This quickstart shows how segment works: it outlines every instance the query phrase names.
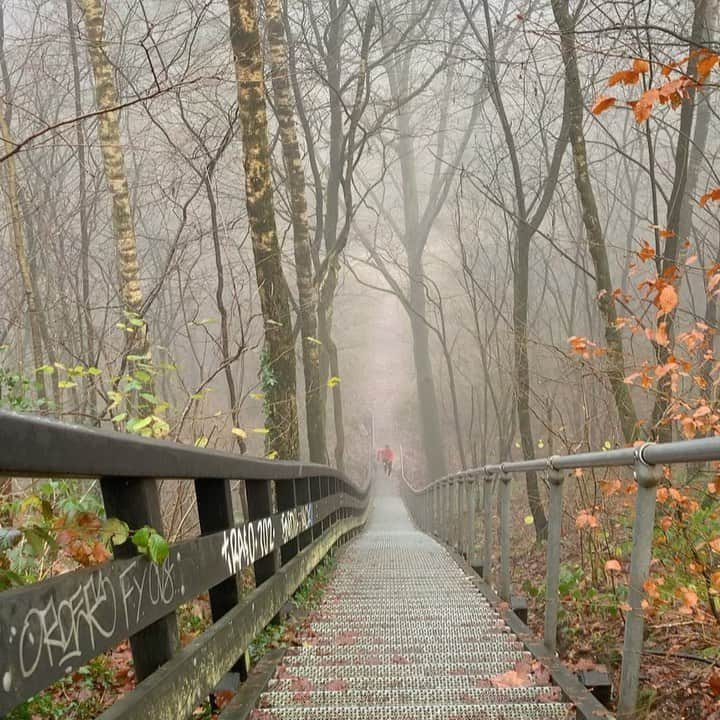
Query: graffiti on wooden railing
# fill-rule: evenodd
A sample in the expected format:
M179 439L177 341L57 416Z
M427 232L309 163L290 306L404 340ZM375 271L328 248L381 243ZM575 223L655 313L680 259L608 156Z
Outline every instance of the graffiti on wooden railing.
M313 505L310 503L300 507L285 511L281 515L282 543L284 544L309 528L314 524L313 518L314 514Z
M34 673L43 655L49 667L60 667L87 652L88 647L96 649L99 638L110 639L119 632L128 633L140 623L142 615L151 607L176 605L176 595L184 595L184 587L174 579L175 563L170 555L161 565L138 559L132 561L120 572L112 576L103 570L96 571L76 587L73 593L62 598L52 595L42 607L32 607L26 614L19 629L14 626L10 628L10 645L17 643L21 675L26 678ZM179 562L181 553L177 553L174 560Z
M236 573L262 557L273 551L275 547L275 531L273 525L272 518L265 518L257 521L250 522L240 527L233 528L225 532L221 550L221 554L226 563L228 570L232 573Z

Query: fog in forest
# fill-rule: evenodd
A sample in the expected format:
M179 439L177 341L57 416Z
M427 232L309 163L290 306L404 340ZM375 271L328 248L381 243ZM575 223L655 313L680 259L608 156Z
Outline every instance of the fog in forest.
M0 405L74 422L273 458L310 458L362 474L373 422L376 442L403 450L407 473L419 484L451 471L497 461L703 434L710 429L696 410L716 405L715 343L718 242L715 82L717 2L519 2L452 0L266 3L177 0L2 2L2 243L0 247Z

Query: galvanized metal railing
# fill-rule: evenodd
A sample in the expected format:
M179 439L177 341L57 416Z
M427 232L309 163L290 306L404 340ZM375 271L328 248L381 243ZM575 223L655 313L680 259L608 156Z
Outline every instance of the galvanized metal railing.
M499 495L500 565L497 580L499 595L505 602L511 603L510 543L511 493L511 476L531 471L545 473L549 488L548 519L548 536L546 548L546 604L544 624L544 646L550 654L556 652L558 626L561 528L565 472L578 469L631 467L637 486L630 563L628 609L626 613L617 717L626 720L635 717L643 641L645 585L650 569L658 482L663 478L663 465L720 461L720 437L716 437L661 444L647 443L630 448L488 465L444 477L420 489L413 488L405 481L402 486L404 499L418 526L455 548L471 562L474 556L478 486L482 485L483 531L481 575L490 586L493 580L494 514L496 489Z
M102 714L101 719L175 720L189 716L231 668L239 677L245 672L244 653L259 631L273 618L334 544L355 533L365 522L370 496L371 474L361 483L332 468L308 463L268 461L64 424L37 417L0 411L0 476L98 478L107 516L123 520L134 531L145 525L162 529L161 503L155 480L193 479L201 536L171 545L168 557L159 565L140 557L130 540L115 548L113 561L0 592L0 716L96 656L129 637L139 686ZM213 624L189 645L180 650L175 612L178 607L208 590ZM235 524L230 481L243 479L249 517ZM252 566L256 588L243 596L240 573Z

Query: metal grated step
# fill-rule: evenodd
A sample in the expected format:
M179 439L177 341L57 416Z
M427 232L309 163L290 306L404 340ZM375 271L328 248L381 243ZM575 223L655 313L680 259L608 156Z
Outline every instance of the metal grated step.
M399 498L386 497L378 500L367 530L342 549L339 564L319 609L309 617L309 626L296 634L300 646L289 649L259 702L253 720L562 720L575 717L572 706L561 702L558 688L547 685L547 673L541 672L498 614L444 549L432 539L414 529Z
M461 704L447 706L427 705L384 706L380 708L375 706L318 706L313 704L307 696L299 694L297 704L293 707L254 710L253 720L501 720L566 720L574 716L572 709L567 704L557 703Z
M289 682L286 690L267 692L262 695L258 706L264 708L291 706L297 705L297 692L308 692L312 703L319 706L404 705L415 703L422 705L494 704L511 702L516 703L529 703L559 701L560 693L558 688L549 686L506 688L440 688L428 689L399 687L390 689L344 690L324 690L306 689L311 686Z

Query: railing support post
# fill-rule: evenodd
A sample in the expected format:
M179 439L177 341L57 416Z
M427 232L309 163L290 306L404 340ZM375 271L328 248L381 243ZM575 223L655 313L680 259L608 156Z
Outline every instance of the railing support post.
M476 507L477 479L475 475L471 475L466 481L466 510L467 514L466 539L466 561L472 566L475 542L475 513Z
M491 474L484 475L483 492L484 545L483 550L483 563L482 574L483 580L490 585L492 581L493 537L493 510L492 506L493 484L493 478Z
M644 611L642 605L645 595L644 587L648 578L651 560L657 489L658 482L663 476L663 466L651 466L645 463L642 453L644 445L636 449L635 457L634 476L638 485L633 528L630 572L629 601L630 609L626 615L620 687L617 716L618 720L628 720L635 717L644 629Z
M451 496L451 510L449 522L449 533L450 535L449 544L458 551L460 543L459 540L461 535L460 530L460 496L462 481L460 477L455 477L453 480Z
M100 480L102 494L107 517L117 517L126 522L131 529L138 529L148 524L159 532L163 532L163 526L159 487L154 479L107 477ZM153 673L160 666L172 657L178 646L178 636L176 614L174 610L129 638L130 642L136 675L141 680ZM128 558L137 555L137 551L131 541L127 541L121 545L114 547L113 553L116 558Z
M449 511L449 496L450 490L449 481L445 480L442 485L442 501L441 524L441 538L444 542L448 542Z
M435 536L439 536L440 498L440 492L438 484L436 482L432 487L433 518L432 521L432 531Z
M562 521L562 504L564 473L553 468L548 472L548 480L550 485L549 502L549 518L547 548L546 586L546 601L544 627L544 644L550 654L555 654L557 643L557 627L559 604L559 587L560 553Z
M511 479L510 475L503 473L501 477L500 496L500 501L501 505L500 510L501 562L500 585L500 596L502 600L509 603L511 599L510 564L510 483Z

